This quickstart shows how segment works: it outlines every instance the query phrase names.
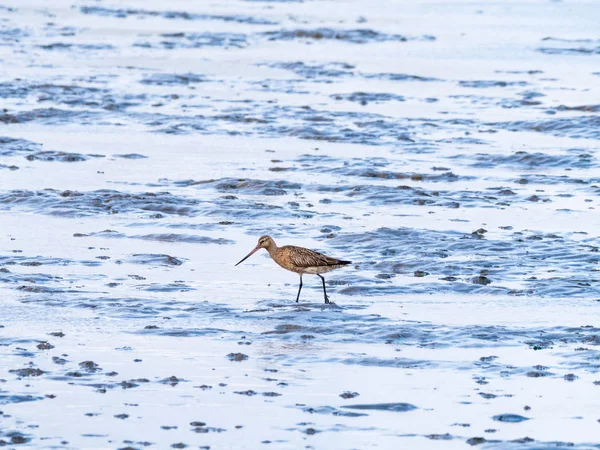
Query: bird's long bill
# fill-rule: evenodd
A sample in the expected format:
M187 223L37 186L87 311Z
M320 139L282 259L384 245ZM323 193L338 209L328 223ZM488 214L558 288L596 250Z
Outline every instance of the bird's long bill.
M235 265L236 266L240 264L247 259L253 254L261 248L262 247L256 246L251 252Z

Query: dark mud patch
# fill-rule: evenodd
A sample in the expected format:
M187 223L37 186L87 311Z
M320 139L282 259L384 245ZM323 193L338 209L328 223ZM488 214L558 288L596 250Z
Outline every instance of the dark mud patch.
M408 205L428 207L440 207L450 209L488 207L502 209L512 204L526 202L528 197L503 188L496 189L491 187L489 192L481 192L473 190L455 190L457 191L428 189L424 187L413 187L404 184L396 186L363 184L343 187L337 186L318 186L318 192L326 193L328 197L322 200L322 203L331 204L340 203L345 204L359 200L374 206L391 205ZM450 172L445 175L439 175L363 172L359 170L358 175L366 175L370 178L404 176L410 181L460 181L459 177Z
M451 95L450 98L456 101L456 103L463 105L471 105L479 109L495 107L499 107L505 109L528 108L533 108L540 107L543 103L542 99L546 95L534 90L519 92L515 92L512 88L509 92L511 97L488 96L478 95Z
M413 82L429 82L444 81L437 78L411 74L397 73L363 73L361 76L367 79L383 80L388 81Z
M0 164L0 169L5 169L13 171L15 170L19 170L19 167L14 165L8 166L9 165Z
M345 405L341 408L360 410L379 411L402 412L406 412L411 411L417 409L417 407L411 404L407 403L382 403L378 404L365 404Z
M86 161L88 158L85 156L80 154L55 151L44 151L41 152L30 154L26 157L27 160L32 161L46 161L69 162L77 162Z
M488 80L469 80L465 81L459 81L459 85L463 87L483 89L488 88L502 87L500 88L509 87L523 87L528 85L529 83L525 81L510 81Z
M303 411L312 414L318 414L338 416L345 417L358 417L367 416L368 414L351 411L346 411L335 408L331 406L308 407L304 405L296 405Z
M233 33L213 33L209 32L197 33L187 32L189 33L177 32L177 33L162 34L158 38L136 42L133 47L152 49L164 49L168 50L177 49L197 49L205 47L222 47L226 49L231 47L236 48L242 48L248 45L247 37L245 34Z
M124 111L131 107L139 106L151 101L167 101L170 97L151 96L147 94L136 94L116 92L104 86L102 80L94 79L90 81L94 84L87 86L76 84L66 80L63 84L38 82L30 82L20 79L7 83L0 83L0 98L27 100L41 104L49 104L81 108L95 109L112 112ZM35 120L32 116L14 116L14 120L26 121ZM46 110L40 110L37 114L39 119L50 116L50 112ZM6 115L4 120L10 123L10 116ZM53 111L56 116L60 115L60 111Z
M520 169L527 169L548 167L549 168L590 168L598 165L593 155L585 152L580 149L572 149L563 154L558 155L539 153L531 153L524 151L519 151L508 155L488 154L478 153L474 155L456 155L452 159L462 159L466 158L476 160L470 165L480 168L494 168L498 166L514 167Z
M417 182L445 182L470 181L476 178L472 176L457 175L447 168L432 167L430 173L420 172L402 172L389 169L390 160L382 158L374 158L368 157L347 159L341 166L339 160L334 159L330 160L326 160L321 158L314 158L310 155L304 155L294 162L301 166L303 171L332 174L342 177L346 177L350 176L378 180L401 180ZM366 186L346 186L330 188L341 192L345 191L368 190L371 189ZM323 191L329 190L324 186L318 186L316 190ZM399 187L401 189L411 189L407 186ZM376 190L376 186L371 187Z
M126 119L143 124L156 132L166 134L184 134L200 132L205 133L268 136L278 136L285 135L302 139L333 142L344 142L371 145L384 145L396 142L414 142L409 134L420 130L423 122L431 123L431 120L393 118L364 111L333 111L325 109L318 110L308 106L287 106L264 102L260 104L240 105L210 116L194 115L181 115L126 111L121 109L122 115L107 121L107 112L96 107L79 110L66 110L55 108L37 109L0 115L0 122L11 123L22 123L33 122L50 125L57 125L74 121L84 125L110 124L114 126L122 125L121 121ZM149 85L182 86L196 84L206 81L203 76L192 74L172 74L156 73L143 78L141 83ZM300 69L301 76L311 77L311 69L307 72L304 64L287 63L283 65L292 69ZM236 130L232 132L230 124L237 124ZM115 99L116 107L120 107L119 100ZM165 103L160 99L159 104ZM319 72L313 76L320 76Z
M131 238L138 239L162 242L175 242L199 244L213 244L222 245L233 244L235 241L223 238L212 238L204 236L188 235L169 233L171 234L159 234L139 235L131 236Z
M84 234L79 233L75 236L80 238L89 237L100 237L116 239L122 239L126 238L160 242L178 243L207 244L226 245L235 243L234 241L223 238L213 238L205 236L173 233L159 233L143 235L129 235L113 230L103 230L103 231Z
M114 50L117 48L110 44L77 44L61 42L56 42L48 44L43 44L38 46L40 49L48 51L80 52L99 51Z
M235 361L240 362L248 359L249 358L248 355L242 354L244 353L231 353L227 355L227 359L228 359L231 361Z
M226 179L212 180L198 183L198 187L211 187L219 192L228 193L251 195L278 196L287 194L302 188L302 184L290 182L285 180L268 180L246 179L242 179L224 178Z
M354 29L348 30L328 28L318 28L314 29L307 29L285 30L271 31L263 33L262 35L273 41L305 40L310 41L334 40L356 44L363 44L375 42L406 42L411 40L434 41L435 37L428 35L417 37L411 37L395 34L388 34L369 29Z
M30 367L26 367L28 368L17 369L13 369L9 370L9 373L12 373L19 377L38 377L44 374L44 373L45 372L38 368Z
M30 442L32 438L27 435L17 431L11 431L5 432L3 430L0 435L8 440L0 439L0 448L9 445L17 445L26 444Z
M44 397L27 394L22 395L14 394L8 394L4 391L0 390L0 405L4 405L18 403L38 401L44 399Z
M284 218L306 219L312 217L316 214L309 210L310 206L306 201L301 204L295 201L295 197L301 194L302 184L279 179L267 180L240 178L221 178L223 179L199 180L186 180L176 181L164 180L157 186L172 187L193 187L197 189L216 192L223 195L218 195L208 202L198 205L198 210L189 215L195 216L199 215L220 219L219 224L203 225L167 225L171 227L176 227L209 230L223 230L223 226L249 219ZM291 200L284 204L279 203L276 199L280 197L291 197Z
M41 151L42 144L22 139L17 139L5 137L0 137L0 156L23 156L30 161L46 161L69 162L78 162L87 160L88 156L77 153L57 151Z
M256 25L273 25L278 23L267 19L252 16L232 15L220 15L191 13L186 11L162 11L131 8L113 8L94 6L83 6L79 8L83 14L119 18L151 18L155 17L173 20L198 21L217 21L238 23Z
M388 93L379 93L357 92L347 94L333 94L329 96L333 99L340 101L347 101L359 103L362 105L366 105L370 103L380 103L392 101L405 102L405 97L400 95Z
M589 105L584 105L574 106L560 105L552 109L553 110L559 112L567 111L582 112L592 112L590 113L600 112L600 105L596 104Z
M316 304L314 309L308 309L305 303L275 312L271 309L249 311L240 318L251 321L267 318L285 322L254 337L253 340L298 342L305 340L307 336L327 342L385 344L437 349L446 348L470 348L506 346L518 346L533 350L547 349L561 345L578 346L600 345L599 329L592 327L568 327L526 328L515 326L481 326L475 325L453 326L405 321L398 322L373 314L349 313L348 307L329 309L330 313L325 316ZM382 358L366 355L351 355L338 358L329 357L328 361L351 365L412 368L440 367L446 363L398 357L394 358ZM475 367L492 372L507 370L506 366L493 357L484 357L470 363ZM569 354L569 367L578 367L595 356L595 352L587 354L580 351ZM545 376L556 376L540 366L532 367L511 368L511 374L530 377L529 372L547 372ZM297 355L296 362L310 360Z
M175 74L155 73L144 78L139 82L144 85L167 86L187 85L206 82L206 78L202 75L190 73L180 74Z
M0 137L0 156L9 156L26 155L35 152L41 152L42 144L27 140L23 139L19 139L7 137Z
M588 115L587 116L567 117L544 120L530 120L507 122L488 123L487 125L511 131L518 131L537 132L562 137L600 140L600 116Z
M334 62L323 64L312 64L301 61L295 62L282 62L264 63L258 65L265 65L272 68L287 70L292 72L298 76L308 79L332 78L349 77L354 76L355 72L354 73L355 66L347 63L339 62Z
M146 213L150 212L180 216L188 216L197 214L199 201L180 197L165 192L132 194L111 190L101 190L88 192L68 191L61 191L53 189L46 189L41 191L31 191L23 190L0 193L0 209L8 210L19 208L43 214L65 217L71 217L92 216L100 214L107 214Z
M341 290L347 294L362 294L371 288L371 292L427 292L432 288L438 292L451 291L459 293L474 292L499 293L517 295L534 294L542 296L572 296L583 297L600 294L600 285L592 271L600 262L600 256L596 250L600 244L596 239L578 239L576 235L507 231L503 236L493 239L480 233L470 234L409 229L391 229L383 228L371 233L357 234L340 234L328 243L340 251L352 248L354 252L346 256L353 260L371 261L372 265L364 265L368 270L413 277L416 270L428 272L426 289L422 289L418 283L400 287L393 284L382 284L375 278L370 282L363 280ZM472 282L482 276L494 282L488 285ZM486 255L483 259L466 261L467 255ZM505 282L514 286L515 281L520 284L520 288L501 288ZM519 267L511 267L506 264L510 260L520 260ZM374 258L373 249L379 249L379 255ZM370 287L360 288L366 282Z
M402 369L411 369L433 367L436 365L429 361L416 359L402 358L399 357L395 358L382 358L366 356L367 357L352 357L336 359L331 362L337 362L348 365L353 365L371 367L384 367ZM390 343L390 340L385 341Z
M164 254L133 254L129 259L128 257L128 262L135 264L151 265L170 266L179 266L183 264L187 260L183 258L179 258Z
M545 43L543 47L538 48L539 52L549 55L595 55L600 54L600 40L596 39L567 39L551 37L547 37L541 40Z
M344 399L349 399L357 397L360 395L359 393L350 391L346 391L339 395L339 396Z
M306 140L347 143L378 146L383 145L388 145L395 142L414 142L410 135L420 128L420 120L404 119L393 118L374 113L351 111L332 111L318 110L306 105L306 107L296 107L274 108L265 117L274 118L266 124L256 126L253 132L262 135L285 135Z
M59 258L47 256L37 256L15 255L9 256L0 256L0 266L15 266L17 265L25 267L54 266L68 266L72 265L97 266L101 264L98 261L82 260L77 261L77 260L65 258ZM37 274L38 280L50 280L55 278L55 275L41 274ZM12 274L8 269L4 268L0 272L4 276L9 276ZM21 250L15 250L14 253L21 253Z
M77 111L66 110L55 108L44 108L12 113L5 112L0 115L0 124L13 124L33 122L49 125L59 125L67 123L76 122L87 125L98 123L102 117L102 113L91 111Z
M5 46L18 44L22 39L26 39L30 36L30 32L18 27L13 28L8 25L4 25L0 30L0 42ZM4 8L1 4L0 6L0 12Z
M495 421L496 421L508 423L517 423L525 421L530 420L529 418L519 415L515 414L502 414L491 417Z
M112 156L118 158L133 160L146 159L148 158L148 157L144 155L136 153L130 153L126 154L116 154Z
M196 289L189 286L182 282L173 282L175 283L165 284L153 283L149 285L141 285L136 287L136 289L143 290L149 292L186 292L195 291Z

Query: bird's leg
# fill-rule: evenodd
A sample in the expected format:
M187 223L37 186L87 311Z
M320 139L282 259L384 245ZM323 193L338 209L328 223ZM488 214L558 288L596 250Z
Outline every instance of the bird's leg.
M321 279L322 280L324 295L325 300L325 304L329 304L330 303L329 298L327 295L326 290L325 281L324 277L319 274L317 274Z
M300 274L300 282L299 289L297 295L296 301L297 303L299 302L299 298L303 283L302 285L302 274Z

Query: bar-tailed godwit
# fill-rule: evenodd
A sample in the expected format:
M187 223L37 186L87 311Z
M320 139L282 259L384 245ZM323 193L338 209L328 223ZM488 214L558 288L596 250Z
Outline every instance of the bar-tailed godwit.
M326 293L325 280L321 274L352 263L349 261L339 260L305 248L287 245L288 246L278 247L273 239L266 235L259 238L258 243L252 251L235 265L237 266L248 258L257 251L263 248L267 250L271 258L279 265L285 269L300 274L300 283L296 301L298 303L301 290L303 285L302 280L303 274L314 274L320 277L322 281L324 296L326 305L330 303L329 298Z

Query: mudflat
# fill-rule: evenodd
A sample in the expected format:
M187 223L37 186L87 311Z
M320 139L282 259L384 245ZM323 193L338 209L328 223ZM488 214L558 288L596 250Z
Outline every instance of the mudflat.
M0 447L136 449L148 448L323 449L408 448L598 448L600 425L599 229L600 55L599 2L366 1L242 1L212 2L5 0L0 11ZM264 253L233 267L264 233L282 245L304 246L354 263L327 276L327 291L335 305L324 305L320 279L306 275L300 304L294 303L299 276L279 269Z

